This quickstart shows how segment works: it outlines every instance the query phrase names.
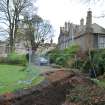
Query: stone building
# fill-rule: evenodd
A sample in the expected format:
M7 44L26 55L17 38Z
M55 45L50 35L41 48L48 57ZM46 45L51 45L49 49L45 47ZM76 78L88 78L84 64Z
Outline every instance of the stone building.
M105 28L102 27L95 23L92 24L92 11L89 10L87 13L86 21L86 25L84 25L84 19L81 19L80 21L80 25L72 24L74 23L65 22L65 26L64 27L60 27L60 34L58 40L58 47L61 49L68 48L66 47L70 46L71 43L74 43L80 45L81 49L84 50L94 49L101 48L105 48Z
M0 57L6 57L7 55L6 43L4 41L0 41Z

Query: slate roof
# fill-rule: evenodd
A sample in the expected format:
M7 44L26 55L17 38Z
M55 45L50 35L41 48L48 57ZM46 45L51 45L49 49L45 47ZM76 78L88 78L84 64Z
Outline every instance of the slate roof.
M95 23L93 25L92 23L93 33L96 33L105 34L105 28L104 28L99 25Z
M100 35L101 34L105 35L105 28L104 28L101 26L95 23L93 23L92 26L93 32L91 33L98 33ZM82 28L81 32L80 30L80 35L84 34L86 31L86 26L85 24Z
M75 34L74 38L75 37L83 35L86 31L86 25L85 25L82 27L79 25L72 24L72 25L75 31L76 27L78 28L78 29L76 33L74 31L74 36ZM105 35L105 28L104 28L101 26L95 23L93 23L92 26L93 32L91 33L98 33L100 35ZM61 33L59 37L63 35L64 36L66 35ZM67 36L69 35L68 33Z

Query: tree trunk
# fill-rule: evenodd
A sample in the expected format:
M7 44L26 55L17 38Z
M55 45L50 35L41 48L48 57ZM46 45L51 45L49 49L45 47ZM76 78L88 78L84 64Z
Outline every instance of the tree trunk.
M13 30L10 30L10 36L9 34L10 38L9 43L10 46L9 53L12 53L14 50L14 41L13 34Z
M35 52L37 48L36 49L35 41L34 43L31 39L31 46L33 51Z

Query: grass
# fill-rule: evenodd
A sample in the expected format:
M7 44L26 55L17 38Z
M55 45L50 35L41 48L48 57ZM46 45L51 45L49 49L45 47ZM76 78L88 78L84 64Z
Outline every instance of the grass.
M23 66L6 65L5 65L0 65L0 94L2 94L10 92L16 91L20 89L27 88L31 87L31 86L39 84L44 78L38 75L39 73L39 71L33 66L31 66L27 68ZM26 69L28 70L25 70Z
M105 80L92 79L91 80L96 83L99 87L101 87L105 88Z

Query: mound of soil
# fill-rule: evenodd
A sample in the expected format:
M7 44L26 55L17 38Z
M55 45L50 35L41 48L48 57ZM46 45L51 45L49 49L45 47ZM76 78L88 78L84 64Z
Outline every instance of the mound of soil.
M66 100L65 101L62 105L105 105L105 89L96 85L93 81L90 80L90 78L84 76L84 74L78 74L80 75L76 75L69 79L70 82L68 83L70 83L72 87L69 88L69 92L66 96Z
M65 103L61 105L105 105L105 90L103 89L98 88L100 87L92 86L92 87L84 85L77 85L77 86L71 89L70 88L70 93L67 95Z
M43 75L46 76L46 80L38 86L32 87L29 89L22 90L18 91L15 93L6 94L0 97L0 105L105 105L105 90L99 87L93 82L85 75L80 73L76 73L72 71L58 70L60 71L48 72L47 73Z

